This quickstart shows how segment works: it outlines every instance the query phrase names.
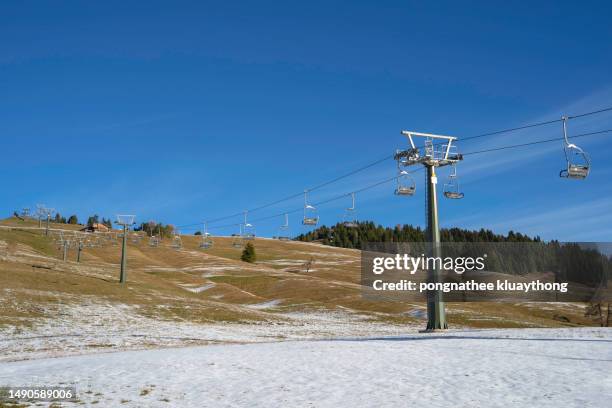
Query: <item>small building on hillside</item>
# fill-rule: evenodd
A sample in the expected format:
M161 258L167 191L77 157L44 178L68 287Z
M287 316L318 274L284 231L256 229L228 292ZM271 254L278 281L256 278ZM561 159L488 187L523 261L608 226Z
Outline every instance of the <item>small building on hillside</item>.
M79 231L86 232L108 232L110 229L105 225L101 223L95 223L90 226L86 226Z

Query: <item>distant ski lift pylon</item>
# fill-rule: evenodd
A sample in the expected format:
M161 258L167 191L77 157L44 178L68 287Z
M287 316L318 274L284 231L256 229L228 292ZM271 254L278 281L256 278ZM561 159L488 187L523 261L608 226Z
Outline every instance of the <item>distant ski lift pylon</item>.
M304 211L302 224L308 226L316 226L319 219L316 208L308 203L307 194L309 190L304 190Z
M244 221L243 234L243 238L246 240L251 240L255 239L255 228L252 224L248 223L248 210L244 210Z
M211 237L207 230L207 223L204 223L204 230L202 234L202 239L199 246L202 249L208 249L212 247L213 246L213 242Z
M464 193L459 190L459 186L458 179L456 171L456 166L457 165L453 164L451 173L450 173L447 181L444 185L444 191L443 193L446 198L453 199L461 199L464 197Z
M135 220L135 216L133 215L125 215L120 214L116 215L117 221L115 222L119 225L124 226L130 226L134 224Z
M562 117L563 124L564 146L564 150L567 164L566 168L560 171L559 175L564 178L581 179L585 179L588 175L590 171L590 160L588 156L581 148L574 144L569 142L567 131L567 122L569 118L566 116Z
M284 224L280 226L278 235L278 239L281 240L286 241L290 239L289 222L287 213L285 213L284 216L285 220Z
M351 207L350 207L345 210L343 226L350 228L358 227L358 223L356 217L355 197L355 193L353 191L351 194L352 203Z

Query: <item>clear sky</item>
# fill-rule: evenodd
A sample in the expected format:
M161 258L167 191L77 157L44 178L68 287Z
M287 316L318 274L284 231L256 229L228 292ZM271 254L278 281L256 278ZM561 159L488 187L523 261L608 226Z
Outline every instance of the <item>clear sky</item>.
M134 213L139 221L155 220L181 225L231 214L285 197L371 162L407 145L399 130L406 129L464 137L612 106L612 5L608 2L489 2L327 1L163 2L3 2L0 7L0 131L2 143L0 213L5 216L22 207L44 203L67 215ZM575 140L592 155L593 173L584 181L558 179L564 160L560 142L467 157L458 169L466 197L461 201L441 200L440 216L443 227L491 228L502 233L510 229L562 240L609 241L612 234L612 133ZM386 224L424 224L424 193L421 175L413 198L396 198L390 183L357 195L358 217ZM459 143L462 152L561 136L560 123ZM390 160L311 194L315 203L392 176L396 165ZM612 112L570 121L571 134L612 128ZM348 198L319 207L322 224L335 224L350 203ZM300 198L250 214L253 219L300 208ZM279 218L256 225L258 235L273 235L283 220ZM299 212L290 216L293 235L302 231ZM216 230L212 233L229 234L238 228ZM238 217L217 224L240 222Z

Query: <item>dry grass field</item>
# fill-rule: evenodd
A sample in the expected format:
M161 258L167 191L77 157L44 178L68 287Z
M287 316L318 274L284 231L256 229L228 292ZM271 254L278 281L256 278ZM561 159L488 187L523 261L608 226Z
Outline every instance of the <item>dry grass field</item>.
M214 247L207 250L198 249L199 236L182 236L182 248L174 248L170 239L162 241L159 247L150 247L147 238L128 244L128 284L118 284L120 249L118 239L102 240L103 246L83 249L80 263L76 263L76 248L69 248L67 262L63 262L61 250L53 238L61 227L67 237L80 226L52 225L51 236L45 236L35 221L22 221L11 218L0 222L0 330L4 341L0 347L15 358L45 349L78 352L92 348L135 347L218 342L242 342L278 339L395 334L424 327L424 304L389 301L369 301L362 298L360 284L360 259L358 251L306 243L258 238L254 240L258 262L251 264L240 261L241 250L233 247L231 237L213 237ZM495 303L456 303L447 305L449 322L454 327L494 328L503 327L555 327L589 325L593 323L584 318L584 304ZM66 345L66 333L73 339L71 345Z

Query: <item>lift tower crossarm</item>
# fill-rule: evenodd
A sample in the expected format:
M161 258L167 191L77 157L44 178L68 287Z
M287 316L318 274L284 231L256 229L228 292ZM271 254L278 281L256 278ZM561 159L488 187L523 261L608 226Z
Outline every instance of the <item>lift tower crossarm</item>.
M462 160L462 156L458 154L454 155L451 155L451 150L453 141L457 140L458 137L410 131L405 130L400 133L408 138L411 148L407 150L397 152L395 156L396 160L400 158L406 158L404 165L410 165L420 163L424 164L429 163L438 167L448 165L454 162ZM414 142L413 137L422 137L430 141L430 145L432 149L429 155L426 148L425 155L420 155L419 150ZM432 139L437 139L446 141L444 153L436 155L436 153L433 149Z

